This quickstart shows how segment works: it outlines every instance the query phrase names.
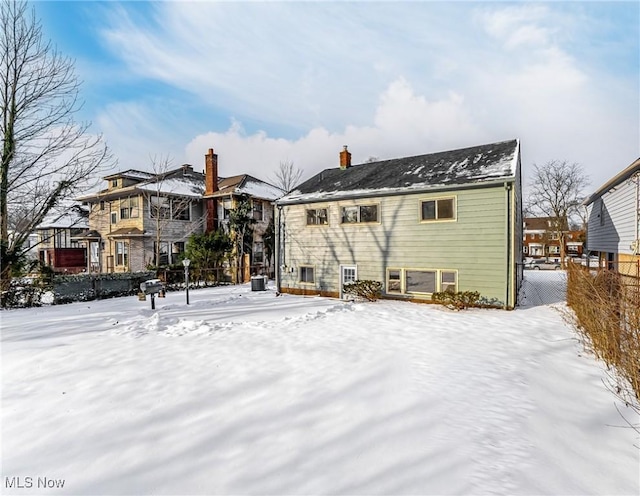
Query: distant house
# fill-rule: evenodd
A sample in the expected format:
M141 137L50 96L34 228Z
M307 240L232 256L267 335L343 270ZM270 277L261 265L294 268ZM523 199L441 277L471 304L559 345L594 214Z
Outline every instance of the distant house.
M89 250L89 270L96 272L134 272L147 270L147 266L167 265L178 261L179 256L184 250L189 235L204 231L204 220L201 197L204 190L204 175L194 171L192 166L185 164L178 168L159 174L155 174L131 169L104 177L108 187L97 193L77 198L90 206L89 229L85 236ZM159 242L159 259L156 260L156 246Z
M88 217L89 213L87 208L78 204L74 204L53 209L38 226L35 231L38 240L32 249L37 251L40 262L44 265L51 267L57 273L76 273L85 271L87 267L87 248L85 242L81 239L82 233L88 228Z
M276 202L278 285L281 292L341 297L343 284L355 279L382 281L384 297L429 300L434 292L477 291L496 306L512 308L516 305L518 291L522 278L522 234L520 156L520 142L513 140L451 151L352 165L350 152L345 148L340 154L340 166L322 171Z
M528 217L524 219L523 230L523 255L534 258L546 258L559 259L561 255L561 240L556 227L560 225L564 241L564 252L566 256L580 257L583 253L583 248L585 233L583 230L570 228L566 220L556 222L555 217Z
M251 203L252 213L255 223L252 227L253 237L249 263L254 271L263 271L273 266L273 261L266 258L265 243L263 238L268 225L273 220L274 212L273 202L285 193L279 188L247 174L243 174L225 178L219 178L218 184L207 180L205 193L203 197L206 204L208 222L207 229L211 230L221 227L229 231L229 221L230 211L235 208L242 199L248 199ZM213 149L209 149L205 159L205 177L217 177L218 163L218 158Z
M608 181L586 199L583 203L587 210L588 221L587 230L587 250L597 253L602 263L621 272L630 272L635 274L640 263L640 157L625 169Z
M217 166L217 157L211 148L205 158L205 173L196 172L189 164L158 174L131 169L104 177L107 182L107 189L77 199L89 205L90 210L88 230L83 235L89 251L88 270L95 272L133 272L146 270L150 266L164 266L179 263L190 235L225 227L228 209L235 208L240 197L247 197L252 203L256 225L252 254L255 264L265 264L262 237L265 227L273 216L273 200L282 193L279 189L249 175L219 178Z

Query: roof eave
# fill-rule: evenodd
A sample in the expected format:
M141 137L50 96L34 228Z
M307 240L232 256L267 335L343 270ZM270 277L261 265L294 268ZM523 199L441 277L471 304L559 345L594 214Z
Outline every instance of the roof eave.
M490 181L482 181L450 185L429 186L422 188L400 188L392 191L382 189L351 193L347 191L341 193L335 196L324 198L305 198L290 200L277 199L274 203L278 206L301 204L331 202L335 201L365 198L393 196L427 193L435 193L443 191L450 191L476 189L502 186L506 183L515 183L515 176L506 176L502 178Z
M588 206L600 197L613 188L631 177L635 174L640 172L640 158L638 158L629 166L604 184L582 202L582 206Z

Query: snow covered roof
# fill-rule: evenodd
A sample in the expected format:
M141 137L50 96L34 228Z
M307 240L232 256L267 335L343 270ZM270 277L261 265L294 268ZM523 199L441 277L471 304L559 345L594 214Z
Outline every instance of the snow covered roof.
M218 184L218 191L210 195L204 197L209 198L231 195L248 195L252 197L268 200L275 200L283 195L284 192L279 188L247 174L221 179Z
M163 194L180 196L195 197L201 197L204 192L204 180L188 176L182 177L172 177L166 178L160 181L149 181L136 185L137 189L147 192L152 193L158 192Z
M377 194L396 194L414 191L422 191L437 188L515 179L519 160L519 140L512 140L502 142L443 152L380 161L351 166L345 169L336 168L326 169L300 185L292 192L277 201L282 204L300 203Z
M178 168L161 174L151 174L141 171L131 170L105 177L105 179L120 177L134 177L136 173L142 181L136 184L122 188L104 189L99 192L79 197L78 201L93 201L115 199L125 197L132 194L145 193L151 194L156 193L175 196L201 198L205 190L204 175L193 171L190 165L186 164Z
M88 220L88 209L81 205L75 204L73 205L63 205L51 210L43 220L37 227L37 229L64 229L68 228L87 229L89 225Z
M125 171L119 172L102 178L108 180L123 177L131 178L132 179L145 180L153 178L155 175L152 173L138 170L130 169Z

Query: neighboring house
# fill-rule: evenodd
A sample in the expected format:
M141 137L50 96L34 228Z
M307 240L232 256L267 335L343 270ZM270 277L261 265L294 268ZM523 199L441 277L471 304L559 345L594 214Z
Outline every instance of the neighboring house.
M38 226L35 231L37 242L31 249L36 250L41 263L52 268L54 272L65 273L78 273L87 270L87 250L85 242L79 238L88 226L88 218L89 212L87 208L78 204L74 204L53 209Z
M607 182L585 200L583 204L587 210L588 223L587 230L587 249L592 252L596 252L603 263L610 268L635 275L640 265L640 158Z
M523 255L534 258L549 257L560 260L561 252L561 241L556 228L556 222L554 217L529 217L524 219L523 242ZM580 257L583 253L583 244L585 234L583 230L569 228L568 224L565 219L562 223L562 231L565 246L564 252L567 256Z
M522 277L522 233L520 155L519 140L514 140L457 150L353 165L346 145L340 155L340 167L327 169L316 175L276 202L278 289L283 292L341 297L343 283L355 280L375 280L383 283L383 296L429 301L434 292L477 291L494 305L513 309Z
M133 169L104 177L108 184L107 188L97 193L78 198L90 206L89 231L84 235L89 249L88 269L94 272L135 272L147 270L147 267L175 263L182 252L190 235L203 232L205 225L202 197L204 190L204 175L194 171L192 166L185 164L178 168L158 175ZM156 245L159 245L159 260L156 260Z
M146 270L150 266L170 265L179 261L190 236L228 225L228 208L236 208L239 197L248 197L252 204L256 221L254 227L253 262L258 266L265 263L262 235L273 214L273 200L282 194L279 189L251 176L242 175L224 179L218 176L217 156L211 148L205 158L205 173L194 172L192 165L185 164L178 168L159 174L135 170L129 170L104 177L109 186L100 192L78 198L90 207L89 230L82 235L89 248L88 270L95 272L133 272ZM155 256L159 247L159 257Z
M205 193L203 197L206 203L208 223L207 229L212 230L220 227L225 228L229 233L229 221L230 211L238 206L239 201L246 198L250 200L255 223L252 227L253 237L249 263L253 272L262 272L273 266L273 260L267 260L263 236L274 215L274 209L273 202L284 193L281 189L247 174L224 178L220 178L217 184L207 180ZM218 158L213 149L209 149L208 153L205 157L205 177L218 177Z

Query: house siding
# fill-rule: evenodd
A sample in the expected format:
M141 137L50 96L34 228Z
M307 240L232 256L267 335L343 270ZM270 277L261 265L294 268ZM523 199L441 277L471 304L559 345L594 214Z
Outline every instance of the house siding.
M519 207L517 185L507 194L503 185L447 192L421 193L283 206L279 217L281 256L279 262L281 266L280 286L283 291L339 294L340 265L357 265L357 278L381 281L386 288L386 272L388 268L457 270L458 291L479 291L481 295L501 305L514 306L516 281L515 262L509 270L506 263L509 250L512 262L518 254L517 238L522 236L514 227L507 241L507 207L510 211L511 225ZM456 197L457 215L456 221L420 222L420 201L446 197ZM341 207L345 206L378 204L380 222L343 225L340 219ZM310 208L328 208L329 224L324 226L306 226L306 210ZM315 270L315 283L311 285L298 282L300 266L312 266ZM431 299L426 295L417 298Z
M587 247L589 251L612 253L632 254L630 246L637 236L638 195L637 186L632 180L628 180L596 199L596 200L587 207L588 225Z

